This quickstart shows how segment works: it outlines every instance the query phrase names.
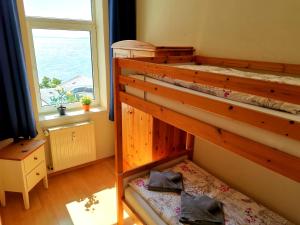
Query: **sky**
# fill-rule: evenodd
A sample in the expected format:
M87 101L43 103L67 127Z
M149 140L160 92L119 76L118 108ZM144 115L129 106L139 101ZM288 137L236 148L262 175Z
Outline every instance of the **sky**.
M24 0L24 4L26 16L48 17L53 18L75 19L84 20L91 20L91 0Z
M86 38L90 39L90 32L88 31L79 31L63 30L59 30L37 29L33 29L32 31L33 37L34 39L38 37L55 38Z

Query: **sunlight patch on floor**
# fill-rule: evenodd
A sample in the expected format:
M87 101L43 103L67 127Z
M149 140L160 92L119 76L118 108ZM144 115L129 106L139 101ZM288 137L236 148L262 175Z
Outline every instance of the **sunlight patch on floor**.
M105 189L94 194L93 195L81 200L72 202L67 204L66 206L70 215L74 225L112 225L117 223L116 210L116 188L108 188L110 189ZM125 224L132 225L134 224L130 219L128 214L124 210L124 219L127 219Z

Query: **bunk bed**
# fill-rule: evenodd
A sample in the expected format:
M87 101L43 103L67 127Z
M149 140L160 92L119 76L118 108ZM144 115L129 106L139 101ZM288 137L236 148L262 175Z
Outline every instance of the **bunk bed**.
M129 59L114 58L115 104L115 150L118 206L118 222L122 225L123 205L127 207L142 221L147 224L147 215L151 215L153 224L177 224L161 218L162 213L154 210L155 206L146 201L147 195L143 189L143 185L148 179L145 174L152 168L156 167L178 169L182 163L188 165L210 179L216 180L219 186L228 187L201 169L195 169L195 165L190 161L182 161L185 155L192 160L193 150L193 136L198 136L291 179L300 182L300 117L299 113L300 97L300 65L217 58L198 56L186 56L170 57L153 57ZM154 117L187 132L186 147L181 152L130 170L124 171L123 166L122 139L122 104L126 104L150 114ZM251 105L251 100L247 102L239 99L231 99L217 95L212 89L219 91L233 92L256 100ZM277 224L289 224L289 222L267 210L273 221L282 221ZM141 213L135 205L140 205L149 211ZM258 104L261 100L269 102L266 104ZM203 87L209 88L199 92ZM237 192L232 191L238 195L243 195ZM260 210L266 210L263 206Z

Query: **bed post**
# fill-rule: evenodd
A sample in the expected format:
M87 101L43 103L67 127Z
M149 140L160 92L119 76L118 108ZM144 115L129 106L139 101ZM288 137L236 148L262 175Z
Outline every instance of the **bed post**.
M186 150L190 151L189 152L188 157L191 161L193 159L194 145L194 135L193 135L189 133L187 133L186 140Z
M122 104L120 100L120 96L119 94L120 90L119 77L121 73L121 69L118 64L118 59L114 57L113 61L114 83L114 115L115 123L114 121L115 131L115 171L116 181L117 203L117 220L118 225L123 225L123 170L123 163L122 140Z

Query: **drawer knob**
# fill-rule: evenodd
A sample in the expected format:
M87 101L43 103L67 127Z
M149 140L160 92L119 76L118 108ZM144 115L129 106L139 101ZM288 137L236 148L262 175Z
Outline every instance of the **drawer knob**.
M36 175L39 176L41 174L37 172Z
M34 160L38 160L38 157L34 157Z

